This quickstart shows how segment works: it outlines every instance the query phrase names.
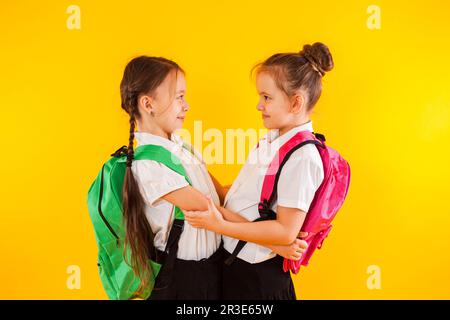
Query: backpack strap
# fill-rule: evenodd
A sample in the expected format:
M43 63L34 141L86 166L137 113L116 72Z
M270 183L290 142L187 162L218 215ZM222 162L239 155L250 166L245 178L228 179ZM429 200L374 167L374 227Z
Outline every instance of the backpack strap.
M309 131L303 131L297 133L280 148L269 166L263 182L258 209L260 211L260 215L270 209L270 207L275 199L277 194L277 187L281 171L284 166L294 152L307 144L314 144L319 147L325 147L323 143L325 139L324 135L316 134L324 140L316 138L315 134Z
M181 163L181 160L175 155L162 146L156 145L149 144L145 145L141 145L136 149L134 157L135 160L152 160L161 163L175 172L185 177L185 178L191 186L192 184L184 168ZM168 260L169 253L175 251L175 258L178 245L178 241L184 227L184 215L180 208L175 205L175 219L172 225L166 247L164 251L165 261Z
M134 160L152 160L161 163L170 169L179 174L185 177L185 178L191 186L192 184L184 168L181 163L181 160L175 155L162 146L156 145L148 144L146 145L142 145L137 148L134 155ZM183 212L179 208L175 206L175 219L179 219L184 220L184 216Z
M308 144L314 144L319 147L324 147L325 137L320 134L307 131L301 131L296 134L284 144L280 148L269 165L267 172L264 179L258 207L260 217L252 222L271 220L276 220L276 213L270 208L277 195L277 186L282 169L290 157L295 151ZM231 265L241 250L243 249L247 242L240 240L232 254L225 260L225 265Z
M181 160L175 155L162 146L156 145L149 144L145 145L141 145L135 149L133 160L151 160L159 162L163 164L172 170L185 177L187 181L191 184L189 177L188 177L184 168L181 163ZM127 147L123 145L110 156L121 158L117 162L122 162L126 161L126 157Z
M171 227L167 243L164 251L154 250L157 252L150 252L149 255L152 260L162 265L154 286L154 290L162 289L168 286L173 276L173 271L178 250L178 242L184 228L184 215L180 208L174 205L175 214L175 218ZM137 147L134 154L134 160L152 160L161 163L175 172L185 177L185 178L191 186L192 184L179 158L162 146L156 145L148 144ZM114 153L119 156L122 156L124 151L123 147Z
M156 262L162 265L159 273L156 279L155 284L153 290L155 291L167 288L170 284L173 277L173 272L177 256L178 248L178 242L184 228L184 220L180 219L175 219L173 223L170 231L168 240L164 252L156 250Z

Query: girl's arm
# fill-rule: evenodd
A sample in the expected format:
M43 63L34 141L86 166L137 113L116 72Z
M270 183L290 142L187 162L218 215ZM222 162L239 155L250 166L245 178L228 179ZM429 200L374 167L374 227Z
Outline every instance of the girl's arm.
M208 201L206 197L199 191L191 186L187 186L182 188L175 190L161 197L163 199L180 208L181 209L191 211L203 211L208 210ZM221 204L223 204L226 195L230 187L231 186L222 186L218 181L212 174L208 172L213 182Z
M230 185L224 186L208 171L209 174L212 180L220 200L220 203L223 204L227 193L230 187Z
M183 210L192 211L203 211L208 210L208 201L204 194L199 191L191 186L188 186L175 190L165 195L160 198L165 200L178 207ZM223 203L224 199L229 188L229 186L223 186L209 173L211 177L219 197L221 203Z
M203 211L208 209L208 199L198 190L190 186L187 186L171 192L161 198L184 210ZM259 243L259 244L264 245L279 255L292 260L298 260L301 258L301 254L307 249L307 242L297 239L287 246L279 245L271 245ZM220 207L227 219L232 219L237 222L248 222L247 220L236 213L224 208Z
M305 238L308 234L307 232L299 232L297 239L289 245L276 245L272 244L256 243L270 249L279 255L289 259L297 260L301 258L301 254L306 251L307 245L306 241L298 239L299 238ZM242 223L243 222L248 222L250 221L236 213L232 211L222 207L216 208L220 211L225 220L232 222ZM297 254L300 253L300 255Z
M208 201L206 197L199 191L191 186L188 186L175 190L161 197L160 199L163 199L178 207L183 210L189 210L202 211L208 209Z
M305 211L295 208L290 208L278 206L277 211L277 220L253 222L238 222L226 221L220 212L229 209L222 209L218 210L210 198L208 204L208 211L185 212L186 220L195 227L207 229L227 236L246 241L266 245L288 245L294 242L303 223L306 215ZM230 213L225 213L225 215L230 215Z
M217 208L224 218L226 220L232 222L236 222L240 223L245 222L251 222L245 218L237 213L223 207L217 207Z
M288 245L292 243L296 238L305 218L306 213L300 210L300 209L278 206L277 211L277 219L275 220L241 223L235 223L222 220L217 220L217 224L212 224L211 227L216 229L216 232L235 238L247 241L267 244Z

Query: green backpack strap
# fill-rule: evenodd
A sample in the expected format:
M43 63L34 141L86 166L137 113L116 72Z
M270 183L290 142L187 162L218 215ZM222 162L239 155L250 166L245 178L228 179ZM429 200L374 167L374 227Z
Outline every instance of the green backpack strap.
M154 287L159 289L166 288L172 281L174 268L178 250L178 242L183 230L184 222L184 214L176 205L174 210L175 219L172 225L164 253L165 257L164 262L160 268L158 275L155 281ZM163 147L155 145L142 145L137 148L134 155L134 160L153 160L161 163L175 172L185 177L189 184L192 185L181 163L180 159ZM157 294L164 298L164 291L158 290Z
M181 161L178 157L163 147L158 145L147 144L137 147L134 153L134 160L152 160L161 163L170 169L179 174L183 176L190 185L192 184L183 166L182 167ZM175 207L175 219L184 220L184 215L182 211L177 207ZM126 161L126 157L120 160L122 161Z

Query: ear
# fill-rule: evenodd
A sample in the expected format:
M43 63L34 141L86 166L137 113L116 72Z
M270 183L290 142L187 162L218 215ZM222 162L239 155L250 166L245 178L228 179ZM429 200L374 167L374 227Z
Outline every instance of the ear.
M304 108L305 100L304 96L301 92L297 93L293 96L292 101L291 112L295 114L297 114L301 113Z
M140 110L147 114L153 114L153 108L152 103L153 105L154 100L151 96L147 95L141 95L138 100L138 105Z

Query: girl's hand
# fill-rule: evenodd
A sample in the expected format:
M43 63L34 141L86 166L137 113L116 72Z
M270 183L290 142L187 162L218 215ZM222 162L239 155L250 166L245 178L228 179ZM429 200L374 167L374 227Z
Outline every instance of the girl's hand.
M196 228L203 228L212 231L217 232L221 223L225 221L220 211L216 207L211 197L207 195L208 203L208 211L188 211L182 210L185 216L185 220L191 225Z
M306 251L307 247L307 245L306 241L297 238L291 245L286 246L272 245L271 247L273 251L274 252L279 255L287 259L294 260L296 261L301 259L302 254Z

